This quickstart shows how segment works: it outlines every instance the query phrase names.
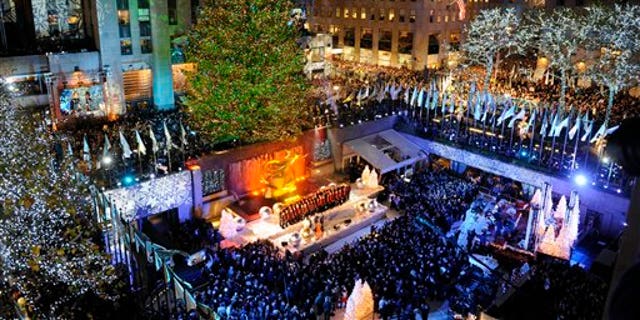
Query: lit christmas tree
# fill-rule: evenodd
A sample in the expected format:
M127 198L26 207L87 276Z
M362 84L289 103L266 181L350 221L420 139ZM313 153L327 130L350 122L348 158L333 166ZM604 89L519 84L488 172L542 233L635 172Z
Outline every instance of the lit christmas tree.
M237 139L248 143L281 139L294 136L310 124L305 103L308 85L303 73L304 59L303 51L296 42L298 30L295 24L289 22L292 5L290 0L266 0L248 1L226 0L208 0L203 3L198 22L189 33L188 60L197 64L197 71L189 76L189 87L186 102L194 125L204 139L213 143L223 142Z
M70 163L63 159L63 148L56 144L55 139L43 124L40 117L11 104L11 100L0 81L0 173L0 192L2 199L0 206L0 285L9 285L17 290L34 309L34 313L43 318L68 318L75 303L89 295L109 299L116 297L110 293L116 280L115 270L95 240L99 238L99 231L89 216L91 210L87 185L76 177Z

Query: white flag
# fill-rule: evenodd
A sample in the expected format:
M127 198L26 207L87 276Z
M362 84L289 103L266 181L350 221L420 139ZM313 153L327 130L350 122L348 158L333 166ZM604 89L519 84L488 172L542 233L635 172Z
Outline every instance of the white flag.
M177 147L173 144L171 136L166 124L166 120L163 124L163 128L165 137L165 147L167 152L170 151L171 147L175 148Z
M151 126L149 126L149 135L152 142L152 150L154 154L159 150L158 144L154 133Z
M119 138L122 150L122 155L123 159L127 159L131 157L132 152L128 143L122 132L123 131L119 131Z
M404 100L405 104L409 104L410 95L409 90L410 92L410 87L406 87L404 93Z
M108 154L111 148L111 146L110 142L106 133L104 135L105 142L104 140L103 155L103 157L106 157Z
M581 137L581 141L584 142L588 137L588 136L591 132L593 128L593 120L588 122L589 124L589 125L585 127L585 132L583 136Z
M86 135L85 135L83 139L83 160L89 163L90 163L91 158L90 155L90 151L89 146Z
M141 155L146 155L146 148L140 135L138 131L139 130L135 130L135 135L137 146L137 150L138 155L143 154Z
M180 124L181 138L181 142L183 145L184 146L188 145L187 136L186 132L181 122Z
M549 122L550 128L549 132L547 136L549 137L554 136L556 127L557 127L558 123L558 112L556 112L553 117L550 123Z
M604 137L605 134L607 130L606 129L606 123L603 123L599 129L594 135L590 141L590 143L594 143L596 141L602 136Z
M574 125L569 132L569 139L572 141L575 135L579 130L581 122L581 117L579 113L576 119L576 121Z
M511 106L509 109L505 109L502 114L498 119L497 121L497 125L501 125L503 121L507 120L509 118L515 114L515 106Z
M561 132L562 132L563 128L568 127L569 121L569 116L568 116L558 124L557 125L553 130L554 130L554 136L556 137L560 136Z
M535 120L536 116L536 109L532 109L531 112L528 123L529 128L530 126L531 128Z
M515 121L524 119L525 115L525 110L523 107L518 114L516 116L512 118L508 125L508 128L513 128Z
M424 88L421 88L418 95L418 99L417 103L418 107L422 107L423 105L424 96L425 90Z
M418 93L417 87L414 87L413 90L411 97L410 104L412 107L415 106Z

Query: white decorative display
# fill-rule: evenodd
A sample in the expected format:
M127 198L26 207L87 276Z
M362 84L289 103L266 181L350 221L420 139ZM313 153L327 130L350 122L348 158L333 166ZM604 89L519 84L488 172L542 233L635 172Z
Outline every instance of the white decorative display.
M559 202L553 216L549 215L545 218L543 212L549 210L548 208L543 208L538 217L536 228L536 235L538 239L536 250L542 253L566 260L570 259L571 254L571 250L578 236L578 228L580 219L579 198L577 193L573 192L569 202L573 207L567 208L567 199L563 196ZM551 207L553 203L547 202L546 206ZM549 187L548 194L552 193Z
M264 206L259 209L259 214L262 220L263 219L267 219L271 216L272 212L273 212L271 208L267 206Z
M237 224L232 214L227 210L223 209L221 213L221 217L219 229L220 233L225 239L229 239L234 237L237 233Z
M120 211L121 216L127 221L131 221L138 218L141 218L192 203L191 190L191 178L188 170L167 176L146 181L134 186L106 191L105 194L116 206ZM135 204L133 206L129 205L131 203Z
M371 319L374 311L374 302L372 292L370 287L366 281L357 280L355 284L352 292L348 299L344 319L347 320L352 320Z

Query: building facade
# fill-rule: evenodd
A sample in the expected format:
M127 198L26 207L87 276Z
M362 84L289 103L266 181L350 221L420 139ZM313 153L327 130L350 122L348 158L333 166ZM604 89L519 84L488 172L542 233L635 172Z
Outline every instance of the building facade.
M388 0L379 1L367 0L315 0L308 5L307 14L309 26L312 32L330 34L333 39L333 52L340 55L347 60L380 65L419 69L440 67L446 58L446 47L457 46L461 39L464 24L480 10L502 4L502 1L488 0Z
M193 68L186 64L181 48L184 43L184 35L194 19L198 4L198 0L163 0L159 1L141 0L0 0L0 73L12 90L19 94L18 102L27 105L50 105L55 121L72 114L97 115L114 117L131 110L154 107L161 110L174 108L176 94L182 90L184 82L183 70Z

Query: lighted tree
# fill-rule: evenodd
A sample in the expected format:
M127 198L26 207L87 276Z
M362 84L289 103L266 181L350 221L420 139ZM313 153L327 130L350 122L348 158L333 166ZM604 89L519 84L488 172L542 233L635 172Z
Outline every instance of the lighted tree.
M636 5L616 5L612 8L597 6L588 8L587 20L589 21L588 30L592 40L588 48L601 53L589 70L589 74L596 83L606 86L609 90L607 107L605 117L605 123L608 123L615 96L620 91L630 87L636 83L640 74L640 67L638 63L638 54L640 50L640 7Z
M296 42L298 35L296 24L288 23L293 2L286 0L264 0L248 1L226 0L206 0L203 4L198 21L189 34L188 59L198 65L196 72L190 75L186 104L196 128L205 139L213 143L238 139L243 142L254 142L281 139L296 135L310 124L305 102L308 86L303 70L305 61L303 51Z
M108 257L93 239L99 239L99 230L88 216L91 211L87 184L75 176L71 164L65 161L60 154L54 158L55 139L44 126L40 117L14 106L0 81L0 181L0 279L15 288L34 306L39 317L46 318L67 318L73 304L89 295L104 298L115 298L110 292L117 277Z
M588 37L586 25L587 21L582 15L578 15L575 10L562 7L556 9L550 13L544 10L532 10L526 15L524 29L533 36L529 39L529 45L535 49L549 60L549 67L558 71L560 76L561 89L559 102L563 108L565 105L567 85L570 78L577 73L575 56L580 48L584 48L585 42Z
M493 70L498 67L498 53L505 57L521 52L524 48L526 34L518 30L521 20L514 9L493 8L495 9L482 10L469 24L465 30L465 40L461 47L466 59L473 64L484 66L485 68L484 90L488 91Z

